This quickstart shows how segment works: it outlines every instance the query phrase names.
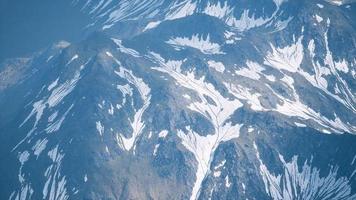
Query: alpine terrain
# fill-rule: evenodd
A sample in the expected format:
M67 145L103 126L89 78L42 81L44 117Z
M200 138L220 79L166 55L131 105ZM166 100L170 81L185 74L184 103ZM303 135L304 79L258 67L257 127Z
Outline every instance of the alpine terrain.
M68 0L48 2L37 0L22 9L38 11L35 19L23 16L21 28L25 24L40 27L38 20L46 19L52 13L63 13L48 18L43 31L29 30L37 37L22 35L21 41L29 37L33 38L24 44L6 45L0 52L12 51L0 65L0 199L19 200L113 199L122 200L310 200L356 200L356 2L335 0ZM17 0L2 0L2 14L0 34L15 40L19 35L10 33L6 27L14 13L10 8L23 4ZM16 51L26 45L27 52ZM23 12L18 11L14 15L21 16ZM16 31L15 23L10 30Z

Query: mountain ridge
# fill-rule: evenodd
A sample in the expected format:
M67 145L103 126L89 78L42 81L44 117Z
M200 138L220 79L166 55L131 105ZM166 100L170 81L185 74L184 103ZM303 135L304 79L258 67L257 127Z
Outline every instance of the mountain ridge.
M3 180L1 186L0 198L9 199L244 199L356 199L355 185L356 157L354 153L356 124L355 117L355 34L353 25L345 14L349 8L327 4L323 1L291 1L279 2L282 19L277 18L253 27L246 23L239 28L227 24L226 17L218 17L202 13L196 13L173 19L166 20L145 29L150 22L119 21L103 31L101 26L79 43L60 42L24 61L5 63L0 72L0 105L3 110L0 114L0 124L1 140L5 142L0 148L0 156L8 164L0 166ZM181 8L189 11L184 3L192 1L182 1ZM246 3L259 9L259 3ZM252 19L251 15L245 15L245 22ZM276 9L271 9L269 19Z

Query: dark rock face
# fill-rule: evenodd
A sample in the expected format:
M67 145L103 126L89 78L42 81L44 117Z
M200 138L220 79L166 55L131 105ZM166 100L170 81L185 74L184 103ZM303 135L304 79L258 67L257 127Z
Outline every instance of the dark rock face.
M325 1L270 1L215 1L211 0L159 1L74 1L69 5L92 18L92 22L82 34L89 36L77 43L59 42L27 58L12 59L2 63L0 69L0 178L0 199L223 199L356 199L356 149L355 46L355 4L346 2L339 6Z

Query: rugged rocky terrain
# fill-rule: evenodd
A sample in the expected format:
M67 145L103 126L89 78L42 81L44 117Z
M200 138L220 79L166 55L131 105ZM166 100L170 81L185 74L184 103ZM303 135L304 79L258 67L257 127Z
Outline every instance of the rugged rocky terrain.
M83 31L83 41L72 43L59 41L25 58L9 59L0 65L0 160L0 199L251 199L356 199L356 70L356 4L351 1L283 0L225 0L150 0L86 1L76 0L67 5L90 17L91 21Z

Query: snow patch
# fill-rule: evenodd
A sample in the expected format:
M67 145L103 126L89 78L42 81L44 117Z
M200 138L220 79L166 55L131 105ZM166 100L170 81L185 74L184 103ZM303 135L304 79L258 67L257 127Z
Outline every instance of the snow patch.
M67 66L73 62L75 60L79 58L78 54L76 54L70 59L71 60L67 62L66 66Z
M156 144L154 149L153 154L155 157L157 154L158 149L160 145L161 144Z
M222 73L225 71L225 67L223 63L214 61L213 60L209 60L211 61L208 61L208 66L213 69L214 69L219 72Z
M297 72L298 68L299 68L304 56L303 52L302 37L300 37L296 43L282 48L276 47L271 44L271 47L272 51L268 52L265 58L264 63L265 64L281 70L285 70L291 72Z
M323 18L320 16L316 14L315 17L315 18L317 21L319 23L323 21Z
M168 131L166 130L162 130L159 134L159 138L164 138L168 135Z
M124 150L129 151L135 146L135 143L138 137L141 135L145 125L142 118L144 113L150 104L151 96L150 94L151 90L149 86L142 79L135 76L131 70L124 68L120 62L110 54L109 54L116 62L119 66L119 70L114 72L115 74L129 82L130 84L134 85L143 101L143 105L139 108L134 108L135 112L133 117L133 121L130 120L130 124L132 129L131 136L127 137L121 134L117 134L116 138L119 146ZM123 90L127 92L129 90Z
M143 30L143 32L148 31L146 30L152 29L158 26L161 22L162 21L156 21L152 22L149 22Z
M320 169L311 166L309 162L305 161L302 167L298 167L298 156L294 156L290 162L285 161L282 155L278 155L283 167L284 172L280 174L275 174L270 171L261 159L257 147L256 149L256 154L260 164L260 173L265 186L266 193L273 199L327 199L331 196L335 199L352 199L356 198L356 194L351 194L351 183L349 179L345 177L340 177L338 174L338 167L332 166L329 172L323 176L320 172Z
M220 49L220 45L216 43L211 42L210 39L210 35L207 35L206 38L197 34L189 38L185 37L183 37L172 38L165 42L171 45L177 50L180 50L184 47L189 47L197 49L203 53L204 54L224 54Z
M98 132L99 135L102 136L103 136L104 132L104 127L99 120L98 122L97 120L96 124L96 128Z
M229 178L228 174L225 178L225 185L228 189L231 185L231 183L229 179Z
M38 157L45 149L48 142L48 140L46 139L41 139L43 140L38 140L34 146L32 148L33 152L34 150L34 155Z
M181 18L192 15L196 9L197 5L196 2L194 2L190 0L182 0L184 1L177 2L173 5L170 7L170 11L169 12L166 16L165 19L168 20L172 20Z
M63 155L60 150L58 145L50 151L49 150L48 155L52 161L52 164L47 168L45 173L44 175L47 180L46 181L42 192L43 196L43 199L55 200L60 199L68 199L69 195L66 187L67 183L66 176L63 176L60 171L62 167L62 161L64 157L64 153Z
M180 86L196 92L199 97L200 101L191 102L191 104L187 107L192 111L197 112L210 121L214 128L214 133L210 135L202 136L193 130L189 126L185 127L185 130L178 130L177 134L185 148L193 154L197 163L196 179L190 199L195 200L198 196L202 182L209 172L213 156L220 143L228 141L238 137L242 125L238 124L234 125L228 121L230 117L236 110L242 106L242 103L236 99L230 99L223 96L221 94L212 84L205 82L204 77L196 79L193 72L190 72L186 74L182 73L181 69L182 61L166 61L159 55L152 52L151 54L155 62L157 62L161 67L152 68L158 71L165 73L173 78Z
M47 89L49 91L50 91L55 87L57 86L59 78L58 78L50 84Z
M345 59L343 59L343 60L339 62L335 62L335 66L337 70L342 71L340 72L348 73L349 71L348 65Z
M123 53L130 55L134 57L140 57L139 51L138 53L136 50L129 48L125 47L122 43L122 41L114 38L111 38L118 47L119 50ZM106 53L111 57L113 57L111 53L109 52Z
M60 119L51 124L49 124L45 130L48 134L49 133L55 132L59 130L67 115L73 107L74 105L73 103L66 111Z
M248 61L246 62L247 68L243 68L235 71L235 74L246 77L251 79L258 80L260 79L260 76L261 72L265 69L262 66L255 62L251 61Z

